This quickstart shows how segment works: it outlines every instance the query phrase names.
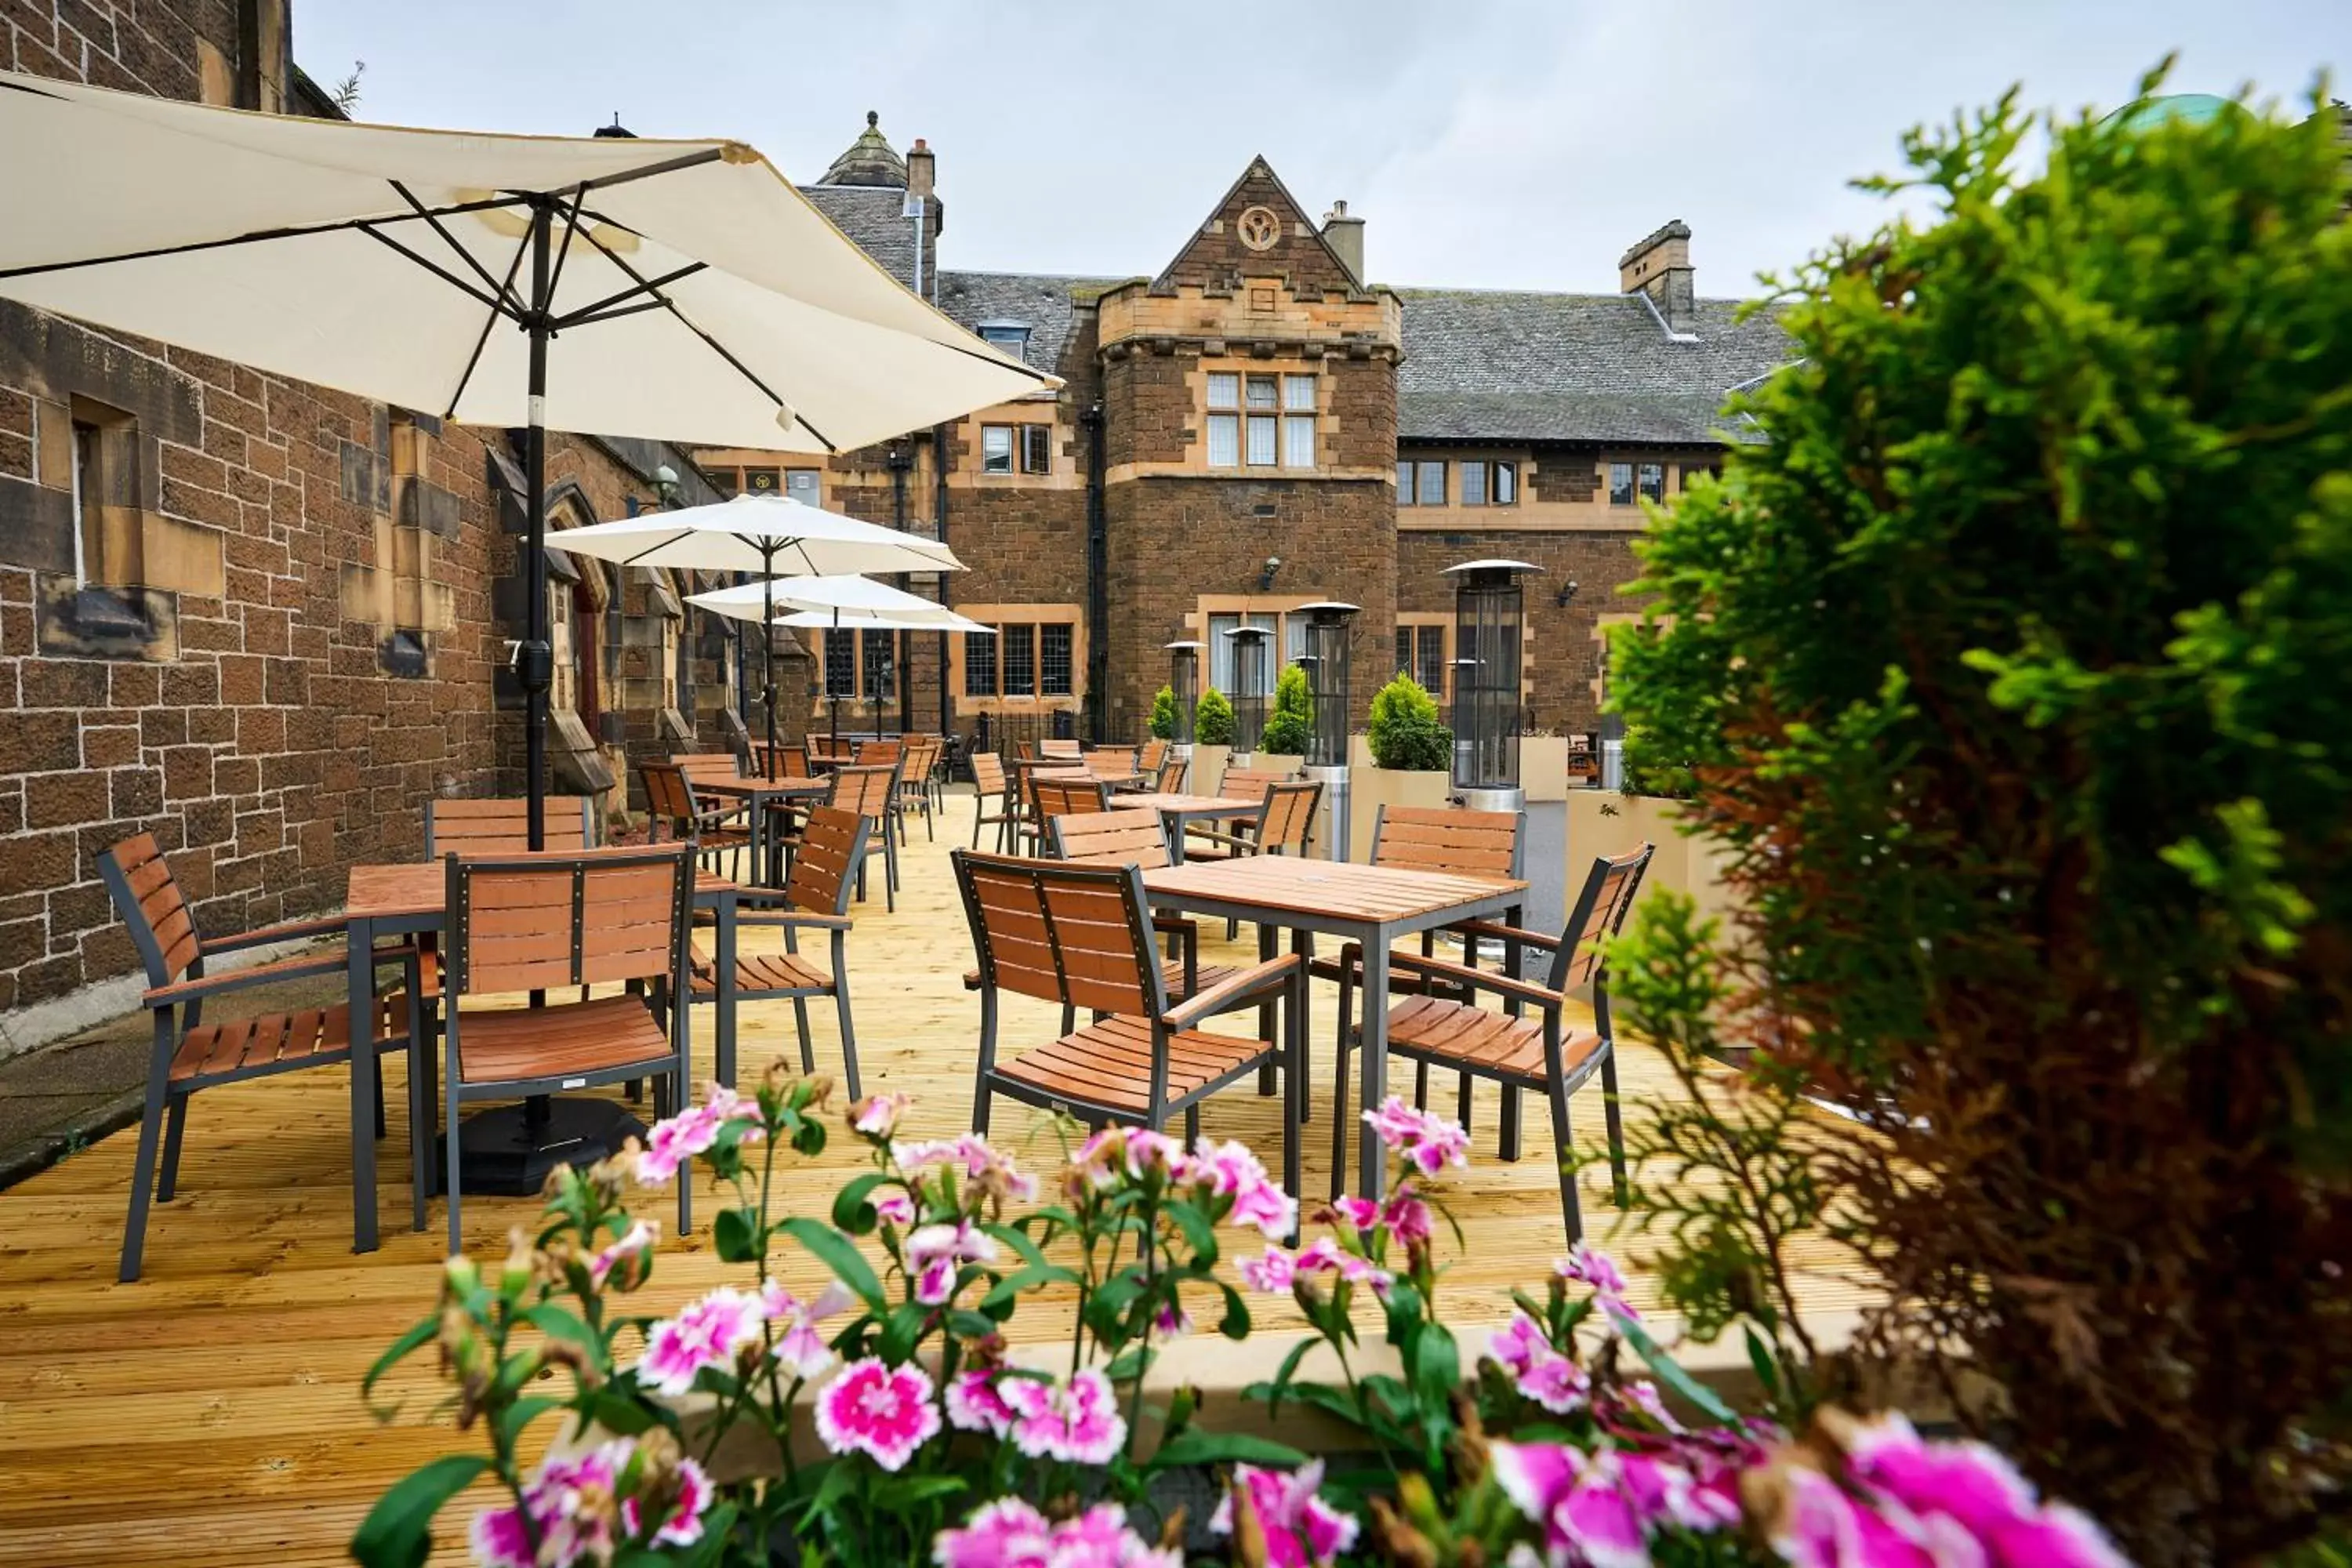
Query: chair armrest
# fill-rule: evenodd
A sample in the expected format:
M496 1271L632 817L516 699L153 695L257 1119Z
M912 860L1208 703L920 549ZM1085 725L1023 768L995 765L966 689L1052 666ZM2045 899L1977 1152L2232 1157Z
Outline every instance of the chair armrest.
M1190 917L1181 915L1161 913L1153 915L1152 921L1154 930L1165 933L1198 936L1198 922Z
M288 922L217 938L203 940L199 945L199 952L206 955L236 951L278 942L300 940L342 934L348 928L347 917L338 915Z
M784 910L776 912L739 914L736 922L740 926L786 927L846 931L854 928L852 918L796 910Z
M1514 942L1546 951L1555 951L1561 946L1561 937L1507 926L1489 921L1469 921L1446 928L1450 931L1474 936L1488 941Z
M1255 1002L1286 984L1304 961L1296 953L1281 955L1234 975L1170 1009L1162 1017L1163 1025L1173 1029L1186 1029L1209 1017L1247 1003Z
M1216 830L1202 825L1192 824L1186 826L1187 837L1223 844L1238 850L1255 851L1259 847L1255 838L1244 835Z
M963 988L968 991L978 991L982 989L982 976L979 969L965 971L961 978Z
M341 973L348 969L345 953L296 957L215 975L193 976L143 992L142 1005L152 1008L168 1006L250 986L294 979L323 976ZM372 950L372 968L389 963L404 963L417 956L418 949L412 942Z
M1391 952L1389 958L1391 969L1434 977L1534 1004L1548 1010L1559 1009L1564 1003L1560 994L1528 982L1443 960Z

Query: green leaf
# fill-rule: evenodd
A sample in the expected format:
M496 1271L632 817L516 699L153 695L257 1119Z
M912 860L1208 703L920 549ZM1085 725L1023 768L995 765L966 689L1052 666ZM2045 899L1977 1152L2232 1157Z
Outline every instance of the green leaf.
M1462 1380L1458 1350L1451 1331L1437 1322L1423 1325L1418 1341L1412 1370L1416 1392L1425 1418L1433 1420L1451 1411L1451 1395Z
M1233 1286L1218 1280L1217 1285L1226 1302L1226 1310L1219 1325L1219 1331L1226 1338L1237 1341L1246 1338L1252 1327L1252 1316L1246 1301Z
M876 1506L889 1512L904 1514L922 1504L958 1494L969 1489L969 1483L961 1478L944 1475L889 1477L873 1484L871 1497Z
M932 1310L919 1303L909 1302L898 1307L888 1317L879 1339L879 1354L886 1363L894 1366L903 1363L911 1356L929 1321Z
M436 1338L440 1320L436 1316L426 1318L408 1330L371 1365L362 1381L362 1395L370 1393L380 1377L403 1359Z
M1297 1367L1320 1341L1302 1337L1286 1354L1271 1384L1254 1384L1244 1391L1244 1397L1262 1396L1267 1401L1270 1415L1278 1415L1281 1401L1288 1395Z
M1267 1438L1242 1433L1212 1433L1192 1426L1162 1444L1147 1466L1152 1471L1178 1467L1241 1463L1293 1468L1309 1462L1306 1453Z
M653 1410L639 1403L606 1390L598 1392L589 1408L589 1415L597 1425L619 1436L637 1436L658 1424L659 1419Z
M1685 1373L1637 1321L1621 1316L1613 1320L1621 1335L1632 1345L1658 1378L1713 1421L1727 1423L1736 1421L1736 1414L1717 1394Z
M1131 1382L1143 1376L1158 1357L1158 1352L1139 1344L1129 1350L1115 1358L1104 1370L1104 1375L1114 1384Z
M503 1440L511 1447L521 1433L534 1418L551 1409L565 1407L568 1401L547 1396L530 1396L518 1400L499 1412L496 1422Z
M443 1505L489 1468L489 1459L478 1455L447 1455L428 1462L399 1481L379 1500L354 1533L350 1548L352 1557L366 1568L423 1568L431 1552L431 1523Z
M600 1371L609 1370L609 1358L604 1340L583 1321L569 1310L551 1302L544 1302L516 1314L519 1320L530 1323L550 1336L576 1343L589 1352L593 1364Z
M833 1222L837 1228L851 1236L864 1236L873 1231L878 1224L878 1218L869 1195L878 1187L896 1179L887 1172L874 1171L859 1175L845 1184L836 1195L832 1209Z
M740 1264L757 1262L762 1250L757 1215L749 1208L737 1206L721 1209L715 1217L713 1226L714 1246L719 1258L725 1262Z
M1780 1392L1779 1371L1769 1349L1752 1326L1744 1326L1743 1331L1750 1366L1769 1398L1778 1400Z
M1077 1284L1082 1277L1066 1267L1050 1266L1026 1268L1002 1279L982 1297L978 1305L983 1312L1008 1304L1021 1292L1045 1284Z
M1176 1225L1199 1258L1213 1264L1220 1255L1213 1224L1206 1214L1194 1205L1184 1200L1171 1200L1162 1205L1162 1210Z
M878 1317L888 1310L880 1282L868 1260L846 1237L823 1223L805 1217L792 1217L782 1222L780 1227L826 1265L832 1273Z

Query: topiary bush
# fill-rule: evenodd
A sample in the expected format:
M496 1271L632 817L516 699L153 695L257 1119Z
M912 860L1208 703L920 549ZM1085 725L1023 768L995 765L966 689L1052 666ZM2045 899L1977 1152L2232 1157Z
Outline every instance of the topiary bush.
M1277 678L1271 706L1257 746L1259 752L1283 755L1302 755L1309 749L1313 725L1313 700L1303 668L1296 664L1286 667Z
M1783 298L1796 363L1738 405L1769 434L1658 521L1643 550L1657 635L1619 641L1612 689L1632 726L1673 738L1692 761L1695 824L1724 844L1739 921L1724 958L1690 922L1652 918L1629 951L1655 976L1708 958L1758 1008L1739 1032L1771 1063L1873 1122L1878 1137L1836 1139L1819 1170L1847 1238L1886 1300L1865 1328L1868 1349L1964 1362L1999 1383L2027 1470L2094 1508L2142 1563L2245 1562L2285 1548L2347 1507L2352 1321L2342 1279L2352 1237L2352 255L2342 155L2326 104L2301 124L2233 109L2203 124L2052 123L2046 172L2016 171L2034 131L2010 98L1990 112L1906 141L1909 177L1872 184L1933 201L1931 226L1897 222L1808 263Z
M1212 688L1203 690L1197 701L1195 711L1195 740L1198 744L1223 746L1231 744L1234 730L1234 714L1230 702L1222 693Z
M1377 767L1406 771L1450 771L1453 766L1453 732L1441 721L1437 704L1428 692L1402 670L1376 694L1370 710L1368 745Z
M1154 738L1172 742L1177 732L1178 710L1176 698L1171 687L1164 684L1155 695L1149 722L1150 732Z

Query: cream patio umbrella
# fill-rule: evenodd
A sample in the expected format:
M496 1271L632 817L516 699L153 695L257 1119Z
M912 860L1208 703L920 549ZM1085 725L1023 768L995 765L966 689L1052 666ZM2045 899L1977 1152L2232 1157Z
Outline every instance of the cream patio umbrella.
M798 610L775 617L774 624L797 628L828 629L835 633L846 630L923 631L963 635L997 635L996 627L971 620L940 605L927 604L927 611L866 611L839 608ZM827 685L834 736L838 737L839 697ZM908 718L902 691L898 721L902 735L908 730Z
M476 134L255 114L0 72L0 296L462 424L526 429L528 625L521 652L533 843L541 843L550 656L544 552L545 428L826 454L869 444L1055 384L970 335L907 290L838 232L759 153L740 142Z

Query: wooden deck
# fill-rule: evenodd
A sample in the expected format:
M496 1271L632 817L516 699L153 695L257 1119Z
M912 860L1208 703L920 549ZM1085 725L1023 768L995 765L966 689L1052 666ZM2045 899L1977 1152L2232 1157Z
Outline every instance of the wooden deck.
M361 1403L356 1383L370 1361L432 1301L446 1218L436 1204L425 1234L409 1231L401 1064L387 1066L392 1129L380 1158L383 1250L359 1258L351 1249L346 1080L339 1070L307 1073L208 1091L192 1108L178 1199L153 1210L142 1281L114 1282L134 1134L119 1134L0 1196L0 1565L268 1564L272 1568L341 1563L350 1530L386 1484L451 1443L454 1434L420 1425L434 1399L427 1356L391 1393L407 1395L404 1424L379 1427ZM952 796L935 847L916 820L897 914L886 915L877 884L849 948L866 1088L912 1092L915 1132L947 1134L968 1126L978 1003L960 984L971 952L945 851L971 828L971 797ZM1526 1107L1527 1156L1513 1165L1494 1159L1495 1097L1485 1089L1475 1110L1477 1161L1445 1184L1469 1245L1447 1281L1456 1321L1500 1321L1508 1285L1539 1280L1564 1241L1542 1108ZM648 1301L671 1306L742 1272L716 1261L706 1228L717 1197L705 1192L694 1237L665 1239ZM1331 989L1318 986L1315 1043L1316 1114L1306 1133L1307 1193L1328 1191ZM1205 1108L1204 1132L1246 1140L1276 1163L1279 1100L1241 1090ZM740 1052L746 1079L795 1048L787 1003L745 1005ZM860 1149L843 1138L819 1164L794 1169L786 1194L799 1212L819 1215ZM493 1258L536 1204L468 1198L468 1248ZM1051 1138L1021 1105L997 1101L996 1137L1050 1164ZM1828 1314L1862 1304L1823 1243L1810 1293ZM1632 1102L1669 1090L1658 1059L1636 1046L1625 1050L1623 1089ZM1023 1339L1065 1335L1067 1305L1026 1307L1013 1327ZM1016 1002L1007 1009L1009 1044L1050 1031L1054 1011ZM1588 1225L1605 1242L1612 1215L1604 1180L1591 1179L1584 1194ZM820 1071L839 1066L830 1007L812 1007ZM1253 933L1227 951L1215 927L1204 929L1202 961L1255 957ZM785 1259L788 1281L814 1288L820 1271L797 1252ZM1593 1132L1601 1126L1597 1084L1575 1107ZM1454 1087L1442 1074L1432 1103L1451 1106ZM646 1212L674 1221L674 1208L656 1199ZM462 1536L436 1557L461 1562ZM1655 1299L1637 1274L1635 1301ZM1245 1029L1244 1015L1214 1026Z

